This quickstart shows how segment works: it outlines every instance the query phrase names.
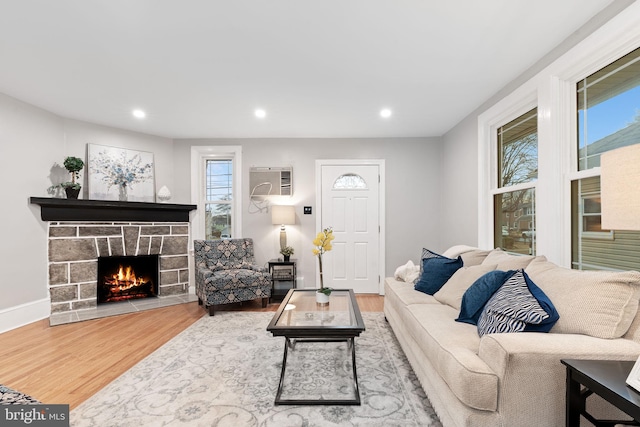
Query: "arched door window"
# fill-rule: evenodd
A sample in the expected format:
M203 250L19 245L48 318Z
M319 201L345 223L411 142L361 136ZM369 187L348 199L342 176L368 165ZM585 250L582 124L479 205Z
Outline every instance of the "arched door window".
M352 190L356 190L367 189L368 187L366 182L360 175L351 173L347 173L340 176L335 180L333 185L333 189L344 190L342 189Z

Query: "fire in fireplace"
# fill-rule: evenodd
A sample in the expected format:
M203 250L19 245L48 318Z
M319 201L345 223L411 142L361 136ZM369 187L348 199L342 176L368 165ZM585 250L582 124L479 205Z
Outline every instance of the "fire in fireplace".
M158 255L144 255L140 256L98 257L97 304L141 298L156 297L158 293Z

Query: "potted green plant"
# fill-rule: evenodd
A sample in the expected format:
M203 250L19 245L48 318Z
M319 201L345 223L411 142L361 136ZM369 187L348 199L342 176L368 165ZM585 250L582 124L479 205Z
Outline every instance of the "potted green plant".
M61 187L64 188L67 198L73 199L77 199L81 188L81 184L75 181L79 178L79 172L83 169L84 165L83 160L77 157L68 156L70 157L66 157L63 163L64 167L68 170L71 175L71 181L65 182L61 184Z
M290 256L294 254L294 249L290 246L283 246L285 247L281 248L280 252L283 256L285 261L287 262L290 261Z

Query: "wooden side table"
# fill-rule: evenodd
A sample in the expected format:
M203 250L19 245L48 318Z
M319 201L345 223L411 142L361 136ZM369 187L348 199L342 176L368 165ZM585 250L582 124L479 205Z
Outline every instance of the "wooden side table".
M561 363L565 365L567 374L566 387L566 427L579 427L581 415L597 427L604 426L613 426L618 423L626 425L640 425L640 394L625 384L626 380L636 361L581 360L569 359L562 359ZM586 398L594 393L632 417L635 421L598 420L586 411ZM581 391L581 386L587 387Z
M268 261L269 271L272 277L272 289L271 296L272 300L276 297L280 299L284 298L288 291L296 288L296 259L291 259L288 261L284 261L280 259L272 259Z

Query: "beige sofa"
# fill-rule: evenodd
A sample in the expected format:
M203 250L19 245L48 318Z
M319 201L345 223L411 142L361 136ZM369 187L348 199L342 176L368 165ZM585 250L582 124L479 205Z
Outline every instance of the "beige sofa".
M444 426L502 426L506 427L543 426L563 426L565 422L565 367L560 362L562 358L636 360L640 355L640 317L637 313L640 294L640 272L577 271L559 267L542 257L510 255L499 250L485 251L462 246L449 249L443 255L450 257L462 256L464 264L439 291L432 296L415 290L413 283L390 278L386 279L384 313ZM548 333L508 333L479 335L476 325L456 322L464 292L477 278L491 270L512 270L523 268L530 278L551 300L561 317ZM588 408L594 415L627 418L594 395L588 399Z

